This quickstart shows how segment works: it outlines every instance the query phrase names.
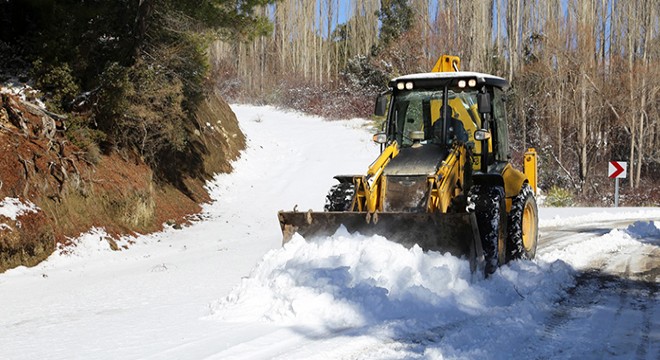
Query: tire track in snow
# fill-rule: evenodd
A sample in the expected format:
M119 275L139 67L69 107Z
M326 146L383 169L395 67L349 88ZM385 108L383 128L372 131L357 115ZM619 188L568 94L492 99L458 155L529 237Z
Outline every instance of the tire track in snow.
M609 358L614 357L642 359L655 359L660 358L657 335L651 331L659 326L656 316L658 305L657 297L658 284L657 279L659 270L657 266L660 252L657 247L641 249L624 247L613 253L602 253L591 259L583 271L576 279L576 283L557 304L545 323L538 339L533 347L546 350L535 358L541 359L563 357ZM555 251L565 251L575 244L604 236L615 228L624 228L632 223L632 220L620 220L615 222L599 221L567 228L549 227L541 230L539 254L549 254ZM581 354L582 349L592 349Z
M538 342L534 347L548 350L535 358L542 359L560 357L584 357L605 358L616 357L642 359L657 359L659 348L651 342L653 324L655 317L655 307L658 284L654 282L627 279L616 275L605 274L598 271L589 271L579 275L575 286L568 290L566 296L558 302L545 324ZM588 353L582 353L583 349L589 349ZM593 344L600 344L599 348Z

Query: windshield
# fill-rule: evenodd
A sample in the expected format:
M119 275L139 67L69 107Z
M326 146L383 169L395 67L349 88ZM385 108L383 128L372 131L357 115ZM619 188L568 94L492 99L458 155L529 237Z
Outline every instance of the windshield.
M457 140L465 142L471 140L474 130L479 128L481 122L476 107L477 89L453 88L447 88L447 101L448 107L443 107L443 98L444 88L436 89L418 89L406 91L399 91L395 96L393 103L393 128L390 133L402 147L412 146L411 132L417 131L424 134L422 143L450 144ZM443 115L447 120L443 128Z

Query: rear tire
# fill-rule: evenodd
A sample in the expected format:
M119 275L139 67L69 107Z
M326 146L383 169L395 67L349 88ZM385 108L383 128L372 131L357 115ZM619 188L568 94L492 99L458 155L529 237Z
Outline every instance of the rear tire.
M506 257L506 214L505 195L503 187L499 186L490 186L476 185L471 188L469 196L469 202L475 213L483 250L485 263L484 271L486 276L493 273L497 268L505 263Z
M326 198L326 202L324 208L325 211L349 211L351 208L353 200L355 193L355 187L353 183L345 183L347 182L338 184L332 186Z
M529 184L524 184L519 194L512 199L511 210L509 216L509 228L507 240L507 262L512 260L521 259L534 259L538 241L538 210L532 189Z

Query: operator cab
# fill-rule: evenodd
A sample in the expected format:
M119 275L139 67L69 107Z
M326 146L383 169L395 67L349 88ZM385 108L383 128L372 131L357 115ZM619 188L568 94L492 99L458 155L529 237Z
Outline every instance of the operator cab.
M384 131L373 138L376 142L386 145L396 142L400 148L406 148L418 143L422 145L438 145L446 149L458 142L472 147L475 157L474 170L483 170L480 159L486 159L486 165L501 161L508 161L509 157L508 134L504 101L504 91L508 86L508 82L502 78L481 73L480 72L436 72L407 75L393 79L389 84L391 97ZM376 115L385 115L385 109L388 104L385 93L378 98L376 105ZM486 153L481 152L483 147L487 149Z

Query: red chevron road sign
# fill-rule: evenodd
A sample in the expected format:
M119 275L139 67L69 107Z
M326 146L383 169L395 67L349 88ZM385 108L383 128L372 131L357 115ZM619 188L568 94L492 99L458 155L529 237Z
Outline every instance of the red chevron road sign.
M608 177L611 178L626 178L627 176L627 162L619 161L611 161L609 162L608 171Z

